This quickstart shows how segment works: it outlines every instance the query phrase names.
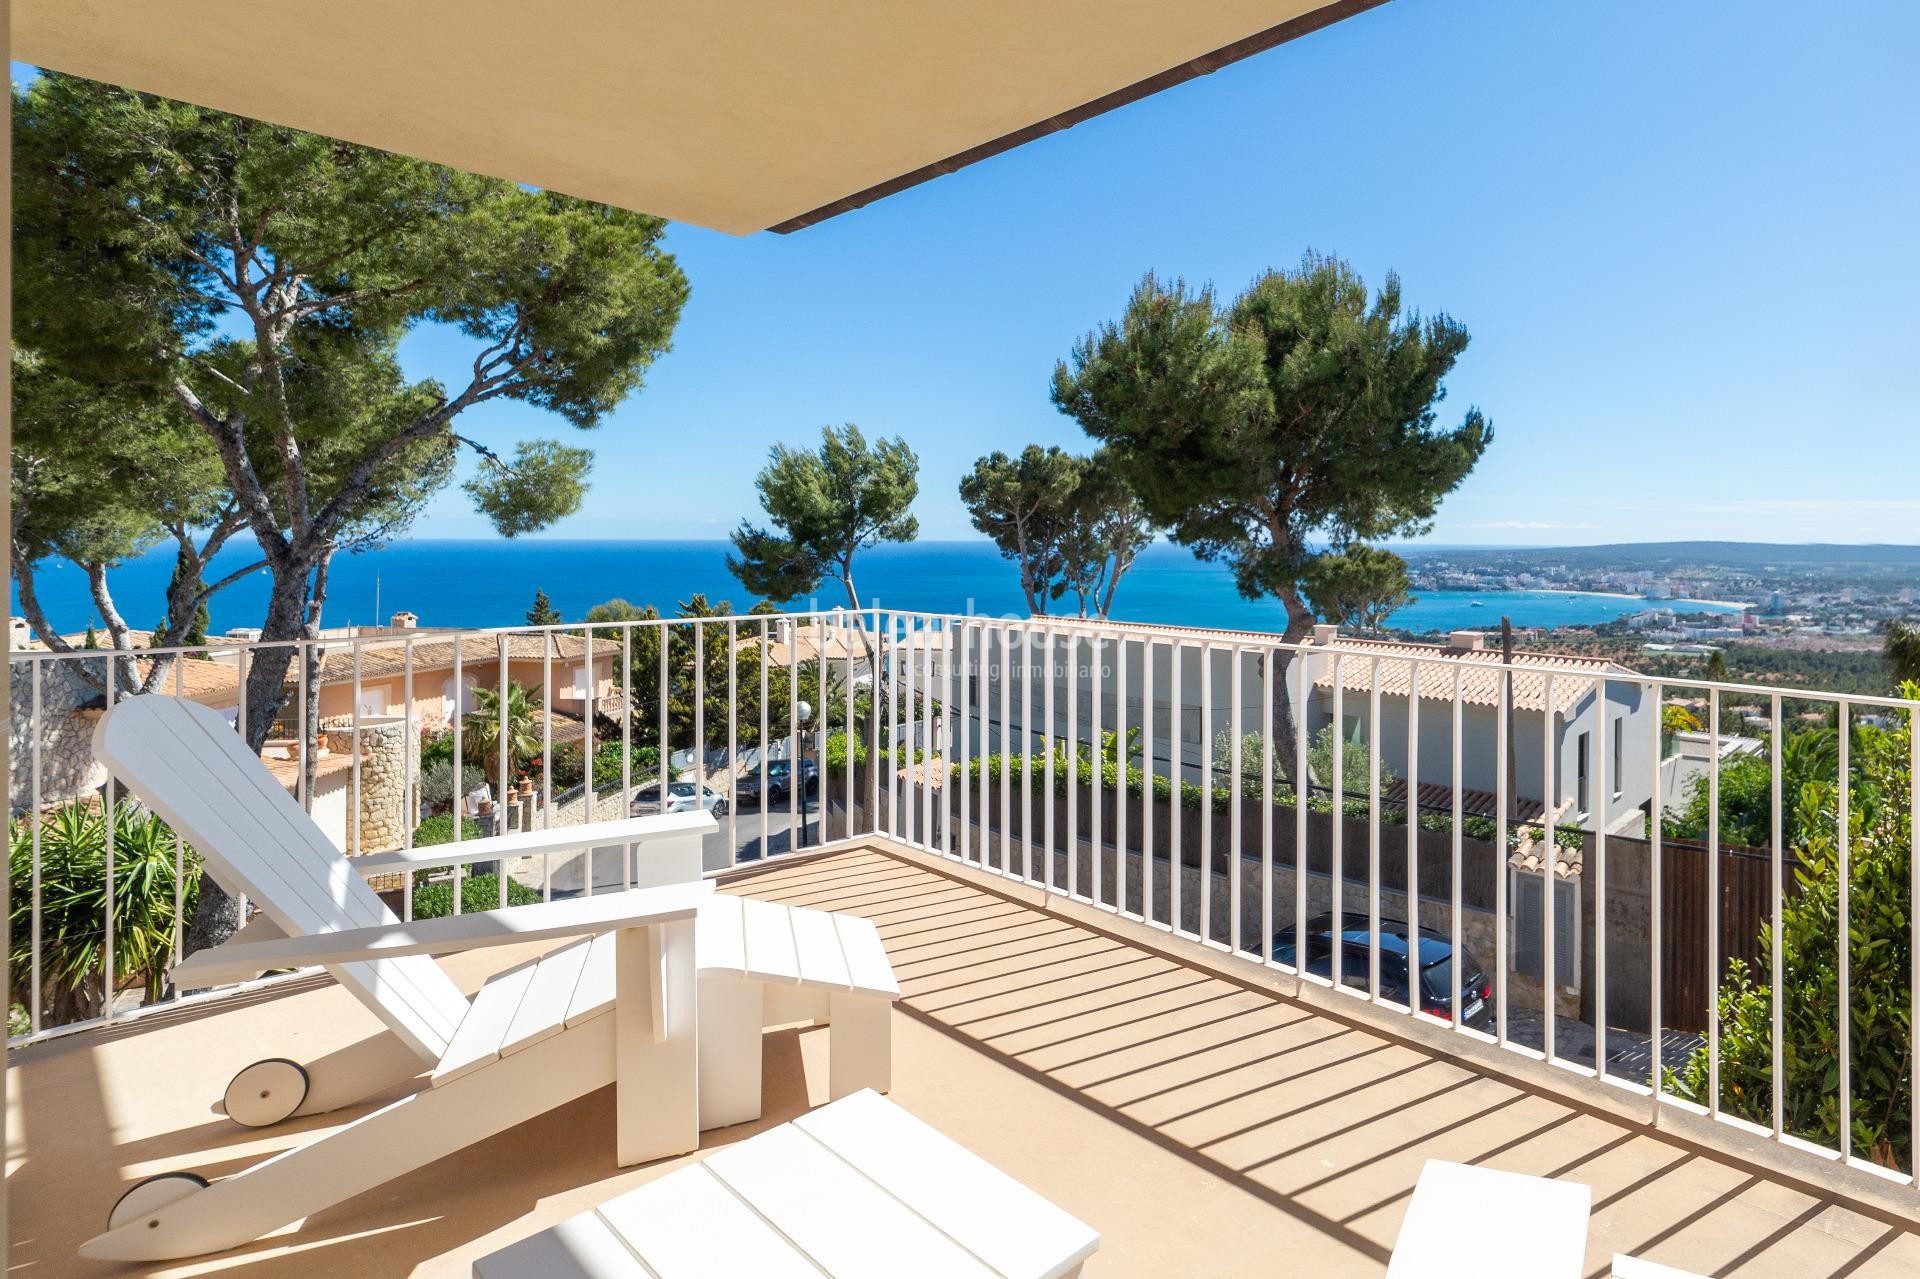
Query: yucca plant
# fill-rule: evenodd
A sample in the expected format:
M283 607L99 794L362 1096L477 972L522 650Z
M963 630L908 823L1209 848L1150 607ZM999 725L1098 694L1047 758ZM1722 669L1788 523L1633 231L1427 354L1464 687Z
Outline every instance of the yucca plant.
M53 1025L101 1014L112 991L138 984L150 1001L163 994L176 920L190 920L197 897L200 861L189 846L179 849L184 881L176 877L176 836L156 815L126 804L114 816L113 981L103 981L107 907L106 820L98 806L76 801L52 809L40 818L41 988L43 1015ZM28 1003L32 970L33 868L33 821L24 817L10 822L12 999ZM176 883L181 886L183 915L176 916Z

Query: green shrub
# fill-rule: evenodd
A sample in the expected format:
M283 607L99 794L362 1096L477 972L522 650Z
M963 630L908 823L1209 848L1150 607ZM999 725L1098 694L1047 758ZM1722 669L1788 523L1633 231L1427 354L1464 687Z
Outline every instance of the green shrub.
M42 1011L49 1025L98 1015L105 1008L104 955L106 901L106 821L99 807L76 801L50 810L40 821ZM138 982L152 1000L164 992L176 920L175 836L156 815L125 803L116 809L114 823L114 990ZM29 1002L32 939L33 825L28 818L10 821L12 1000ZM189 846L181 850L183 919L191 919L197 898L200 861Z
M420 751L420 759L423 767L429 764L441 761L450 761L453 757L453 735L450 729L428 738L423 744Z
M584 784L585 776L583 743L576 742L556 747L553 753L552 783L556 792ZM596 792L618 786L622 775L622 742L616 739L597 742L593 757L593 772ZM657 746L635 744L631 752L629 770L636 782L647 775L657 775L660 757Z
M1795 806L1799 894L1787 898L1781 907L1783 1130L1837 1148L1841 1122L1849 1124L1854 1151L1885 1167L1912 1169L1911 1123L1910 867L1912 832L1910 754L1912 725L1893 731L1875 730L1856 739L1847 847L1850 1041L1839 1043L1839 889L1838 786L1824 781L1802 785ZM1772 927L1761 929L1759 969L1730 961L1715 1010L1721 1024L1720 1105L1724 1112L1766 1125L1772 1122L1771 985ZM1677 1069L1667 1071L1667 1086L1678 1096L1704 1104L1709 1096L1709 1060L1704 1046ZM1842 1050L1851 1064L1851 1108L1843 1115L1837 1082ZM1920 685L1907 684L1900 695L1920 699Z
M417 848L451 843L453 839L453 814L441 813L431 817L420 823L413 832L412 846ZM471 818L462 818L461 839L477 839L483 837L482 828Z
M416 799L442 809L450 809L459 798L487 784L489 779L484 769L472 764L460 764L458 790L455 790L455 764L450 755L423 763L417 786Z
M412 897L414 919L424 919L445 916L452 913L452 880L424 882L425 872L417 872ZM498 909L500 904L499 877L493 873L462 878L461 884L461 909L464 914ZM508 906L533 905L543 899L540 893L521 884L509 877L507 881Z

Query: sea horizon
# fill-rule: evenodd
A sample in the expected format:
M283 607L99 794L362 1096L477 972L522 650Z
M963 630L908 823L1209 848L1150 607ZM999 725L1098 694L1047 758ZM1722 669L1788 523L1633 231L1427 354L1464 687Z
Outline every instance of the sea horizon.
M384 624L395 611L412 611L423 626L479 627L517 625L542 590L565 620L580 620L591 606L616 598L669 613L698 593L744 612L758 600L725 567L729 544L722 540L669 540L408 538L371 551L340 555L333 560L323 626ZM863 606L926 612L1026 616L1015 565L985 541L912 542L862 550L854 568ZM1278 632L1286 622L1279 600L1242 598L1225 565L1200 561L1184 548L1158 542L1144 551L1115 594L1114 620ZM1743 606L1733 601L1653 600L1611 593L1546 590L1460 592L1415 592L1417 602L1393 614L1389 626L1421 634L1496 627L1504 614L1519 628L1588 625L1611 621L1648 607L1731 613ZM174 556L163 546L108 573L116 603L130 626L146 630L161 616ZM51 623L65 633L100 624L83 573L69 562L48 560L38 568L39 595ZM214 596L209 607L213 634L261 625L268 593L263 571L242 579ZM208 576L217 577L247 565L250 547L231 546L217 557ZM794 601L792 607L844 608L846 595L831 582L809 600ZM16 588L11 612L20 613Z

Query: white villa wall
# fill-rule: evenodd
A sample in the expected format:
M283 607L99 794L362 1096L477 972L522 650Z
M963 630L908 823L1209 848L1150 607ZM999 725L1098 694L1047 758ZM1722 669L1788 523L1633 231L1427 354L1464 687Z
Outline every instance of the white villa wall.
M1266 651L1227 642L1211 648L1159 639L1097 640L1056 635L1054 660L1048 664L1044 636L1034 634L1030 680L1019 630L1012 631L1011 663L1004 663L1000 630L975 630L965 639L967 669L978 673L970 691L955 696L970 718L968 753L977 755L1036 746L1041 735L1067 736L1071 686L1073 733L1084 742L1093 732L1095 669L1099 670L1099 730L1144 729L1142 751L1163 776L1175 765L1186 780L1200 780L1203 743L1233 728L1237 703L1240 733L1259 733L1263 723ZM1555 724L1555 806L1576 798L1578 741L1583 733L1589 740L1589 809L1579 820L1588 828L1603 819L1614 832L1636 824L1651 794L1655 750L1646 689L1625 679L1610 682L1606 689L1607 795L1599 794L1601 700L1593 693ZM1470 704L1462 712L1461 786L1491 792L1498 788L1497 710ZM1422 698L1419 718L1418 783L1453 785L1453 707L1451 699ZM1542 713L1520 709L1512 723L1518 796L1538 802L1546 788ZM1402 779L1408 777L1408 698L1382 695L1378 721L1383 766ZM953 636L944 643L922 643L911 650L915 684L938 692L955 657ZM1332 722L1333 690L1316 688L1309 693L1307 723L1311 733ZM1364 742L1373 714L1368 693L1345 693L1341 713L1362 718ZM1180 668L1182 710L1176 736L1170 722L1175 660ZM1145 719L1143 660L1153 663L1151 725ZM1044 702L1048 679L1053 682L1054 716L1046 723ZM1003 675L1008 689L1006 723L1000 722ZM1429 677L1448 682L1450 675L1436 662ZM1241 682L1237 699L1232 684L1236 664ZM977 652L982 634L989 651Z

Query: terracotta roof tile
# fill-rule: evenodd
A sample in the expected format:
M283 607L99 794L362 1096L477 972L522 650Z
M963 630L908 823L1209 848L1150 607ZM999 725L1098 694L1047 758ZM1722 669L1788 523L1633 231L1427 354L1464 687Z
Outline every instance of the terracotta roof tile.
M1379 658L1379 685L1383 694L1405 696L1410 692L1416 660L1419 664L1421 700L1453 701L1453 662L1462 665L1461 699L1466 705L1499 706L1502 659L1498 650L1458 648L1444 644L1336 637L1329 641L1304 641L1301 647L1316 651L1323 664L1315 679L1316 687L1333 688L1332 655L1340 654L1340 683L1347 692L1370 693L1374 685L1374 658ZM1562 715L1576 707L1592 690L1596 680L1563 672L1584 671L1631 680L1635 673L1605 658L1527 651L1514 654L1513 705L1517 709L1540 712L1546 703L1547 667L1561 672L1552 677L1554 709ZM1215 640L1253 647L1277 645L1279 638L1275 634L1221 629L1126 623L1120 629L1202 640Z
M452 668L457 641L462 664L470 665L498 662L501 636L492 634L470 635L458 638L429 631L411 632L411 645L399 641L410 634L401 630L378 641L360 644L360 671L363 680L403 674L410 646L414 673ZM547 654L545 634L552 634L551 655L556 662L581 659L588 652L586 637L560 632L514 633L505 636L510 661L542 660ZM329 649L321 661L321 679L327 683L352 681L354 666L354 649L343 645ZM617 655L622 648L618 640L595 638L592 645L596 656Z

